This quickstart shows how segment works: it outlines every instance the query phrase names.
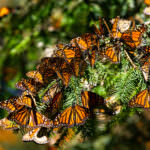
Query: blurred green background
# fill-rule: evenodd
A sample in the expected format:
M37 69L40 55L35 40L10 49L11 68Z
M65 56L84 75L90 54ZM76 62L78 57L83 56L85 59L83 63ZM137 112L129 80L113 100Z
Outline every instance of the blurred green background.
M83 33L92 32L93 26L92 26L98 19L98 17L104 17L107 21L119 15L122 18L127 18L132 17L136 18L136 23L140 23L149 20L149 17L143 14L143 10L146 6L143 0L73 0L59 0L61 1L53 0L0 0L0 7L8 7L11 9L11 13L0 19L0 100L7 99L10 97L18 95L19 91L15 87L15 83L25 76L25 73L31 70L33 70L43 56L50 56L57 43L66 43L75 37L79 36ZM110 133L104 133L104 135L98 136L96 141L73 147L72 149L96 149L94 150L112 149L119 150L128 149L128 146L133 149L150 149L150 136L150 132L148 136L139 131L130 134L133 130L129 131L130 128L137 129L133 127L136 126L137 120L140 122L140 118L137 116L132 118L128 118L122 126L118 129L110 129ZM10 139L0 140L0 150L34 149L41 150L48 149L47 146L41 146L31 143L22 143L21 138L17 137L11 137L12 139L17 138L12 143ZM137 143L134 140L139 133L140 139ZM0 110L0 118L3 118L4 111ZM121 132L127 130L125 135ZM145 117L144 114L142 120ZM148 123L150 121L146 119ZM3 136L1 132L0 136ZM145 143L149 143L146 146Z

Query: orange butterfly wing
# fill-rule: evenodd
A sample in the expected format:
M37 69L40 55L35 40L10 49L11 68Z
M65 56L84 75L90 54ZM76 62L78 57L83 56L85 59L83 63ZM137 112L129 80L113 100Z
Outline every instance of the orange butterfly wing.
M123 33L121 38L126 45L131 46L129 47L133 49L139 46L141 44L142 38L143 33L146 31L146 28L143 24L139 29L135 30L130 30L132 31L129 30L124 33Z
M88 48L87 42L83 39L81 38L83 37L78 37L73 39L69 42L71 43L73 47L77 47L77 44L78 46L82 51L86 51Z
M43 62L46 64L47 68L48 68L54 71L61 80L62 80L63 84L63 85L68 86L70 80L71 74L72 76L71 72L72 73L71 69L69 65L65 60L64 58L56 57L46 58L46 57L42 59L42 63ZM39 65L38 69L40 67Z
M89 54L88 58L89 56L89 61L92 67L94 66L96 58L96 50L92 50L91 52L90 50L88 56Z
M46 103L51 102L55 95L59 92L60 92L61 88L60 90L60 87L58 83L54 84L47 90L47 91L44 95L42 99L43 102Z
M150 95L148 89L146 89L142 91L138 94L131 100L130 99L129 106L132 107L137 107L146 108L150 108Z
M51 60L49 57L46 57L42 59L41 62L37 67L37 71L42 75L44 82L45 83L49 83L49 80L56 79L57 77L56 73L52 68L51 63L50 59ZM53 63L55 63L55 61L51 62Z
M32 79L22 79L22 80L16 83L16 88L20 89L24 91L26 90L32 93L33 94L37 92L42 88L42 84L36 82Z
M63 103L62 98L63 95L62 92L58 92L54 97L48 106L46 110L47 110L46 114L47 112L48 116L52 117L57 115L56 114L60 111L60 107L61 108Z
M15 101L19 98L17 97L14 98L11 98L11 99L0 102L0 108L6 109L8 112L13 112L21 106Z
M104 104L104 98L92 92L88 91L85 91L81 93L81 95L82 103L83 107L90 109L91 108L98 107Z
M150 57L149 57L142 66L141 68L145 81L148 81L150 68Z
M63 59L58 58L57 60L56 58L56 63L57 64L53 65L53 69L54 69L58 77L62 80L63 84L63 85L68 86L70 79L71 75L72 77L72 72L70 67L68 63Z
M95 46L99 45L99 41L97 36L94 34L86 33L84 34L80 37L75 38L70 41L70 43L71 43L73 47L76 47L81 48L79 49L83 52L89 50L89 49L92 50L92 47Z
M43 115L38 112L37 113L34 109L28 108L24 106L20 109L17 109L17 110L9 114L8 119L13 121L20 125L20 126L30 128L44 127L48 127L52 126L51 122Z
M60 43L55 45L57 46L55 47L59 50L61 50L66 46L64 44Z
M58 49L55 53L55 55L63 58L68 62L70 63L73 58L75 57L75 55L76 51L75 53L76 49L77 48L67 45L62 48L64 49Z
M111 35L113 38L121 38L122 34L119 30L118 28L118 24L119 18L118 16L117 18L115 18L112 28Z
M120 61L120 51L118 47L115 47L111 46L107 48L104 50L104 57L105 55L107 59L108 58L112 63L119 63Z
M26 73L26 76L33 79L37 82L39 82L43 84L44 81L43 80L42 74L36 70L32 71L30 71Z
M61 69L61 73L60 71L56 71L57 74L60 79L62 80L63 84L63 85L68 86L69 84L70 78L72 75L68 69L67 68L62 70Z
M87 64L82 58L82 53L79 48L76 48L76 54L74 59L72 59L72 62L71 60L70 65L72 69L73 73L76 77L81 76L83 76L86 68Z
M144 3L149 6L150 6L150 0L144 0Z
M71 65L72 68L75 76L78 77L79 76L83 76L86 68L87 64L84 60L81 60L77 58L76 58L72 60Z
M84 124L86 119L88 118L88 114L87 109L81 106L77 105L73 106L72 106L65 109L58 117L59 119L58 118L59 122L59 125L67 126L69 127L77 125Z
M31 94L30 94L26 91L24 92L23 92L21 96L17 99L16 98L16 102L20 105L25 105L31 108L36 105L36 103L34 99L32 98Z

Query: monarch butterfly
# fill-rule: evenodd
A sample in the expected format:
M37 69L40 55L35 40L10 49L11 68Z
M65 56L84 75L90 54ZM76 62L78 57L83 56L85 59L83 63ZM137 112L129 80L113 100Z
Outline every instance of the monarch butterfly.
M135 30L130 30L132 31L128 30L122 34L121 39L123 42L131 48L134 49L136 48L141 44L142 38L143 33L146 31L146 28L143 24L141 27Z
M150 0L144 0L144 3L149 6L150 6Z
M87 64L84 60L77 61L79 60L76 58L72 60L74 61L71 62L71 67L73 68L74 74L76 77L81 76L83 76L84 75Z
M25 105L31 108L36 106L36 102L34 98L33 97L29 92L25 91L25 93L24 91L20 97L17 98L19 99L16 99L16 102L20 105Z
M46 63L49 67L49 68L54 70L59 78L62 80L63 84L63 85L68 86L70 79L70 78L72 74L72 73L71 69L69 65L65 60L64 58L56 57L52 57L50 58L46 57L42 59L42 62L46 62Z
M84 74L85 69L87 65L87 64L82 58L82 54L80 53L82 53L79 48L76 50L76 52L75 59L74 57L70 63L70 65L73 71L73 73L76 77L81 76Z
M88 117L88 112L86 108L79 105L77 105L73 104L73 105L67 108L55 118L58 119L59 125L63 126L72 127L72 126L84 124L86 120Z
M52 67L49 62L49 59L51 58L44 58L40 61L42 62L36 67L38 72L42 75L44 81L42 82L46 83L49 83L49 80L56 79L57 77L56 73L52 68Z
M60 92L61 88L60 90L60 87L58 83L56 83L52 85L47 91L42 98L42 102L46 103L51 102L55 95L59 92Z
M0 102L0 108L5 109L10 113L15 111L17 109L21 107L21 108L23 107L19 105L16 100L19 98L17 97L13 97L15 98L11 98L11 99Z
M2 7L4 8L0 8L0 17L2 17L9 14L10 13L10 9L6 7Z
M59 111L62 105L62 101L63 103L62 98L63 95L61 91L57 93L52 100L46 109L46 112L49 117L51 117L56 116L56 115Z
M71 43L73 47L77 47L77 44L78 46L82 51L86 51L88 48L87 42L84 38L83 40L82 37L78 37L73 39L69 42Z
M69 45L64 46L64 44L62 49L61 46L56 46L59 47L59 48L60 49L56 50L55 54L57 57L61 57L65 59L66 61L70 63L70 62L75 56L76 51L76 47L71 47L73 46Z
M146 108L150 108L150 101L149 103L150 98L150 94L149 89L144 89L146 90L143 90L134 97L129 101L129 106L132 107L137 107Z
M108 48L107 46L103 53L103 55L107 58L113 63L120 63L120 50L118 46L109 46Z
M0 121L0 127L1 125L4 129L8 129L15 130L20 128L20 126L15 123L11 121L6 118L2 119Z
M150 57L144 59L146 59L146 60L142 66L141 68L145 81L148 81L150 68Z
M34 79L34 81L39 82L42 84L44 83L43 79L44 80L42 75L39 71L35 70L34 71L30 71L26 73L26 76L30 78Z
M22 79L21 81L17 82L15 86L17 86L15 87L24 91L26 90L32 93L33 94L40 90L41 89L43 85L34 81L33 79Z
M44 135L40 137L38 137L38 135L40 131L41 130L43 129L39 127L40 128L36 128L30 131L23 136L22 141L24 142L33 141L38 144L44 144L48 143L48 137L45 135Z
M56 72L59 78L62 80L63 84L63 85L68 86L70 79L71 75L72 77L72 72L69 66L68 65L68 69L65 64L67 62L65 62L60 66L62 67L55 67L55 69L54 69Z
M99 41L97 35L89 33L86 33L84 34L80 37L75 38L70 41L70 43L71 43L73 47L79 47L80 48L82 52L89 50L92 50L92 47L94 47L98 45L99 45Z
M48 128L52 126L53 124L50 120L40 113L35 110L35 108L31 108L21 105L22 106L18 109L17 109L13 112L9 114L7 118L12 121L16 122L18 124L23 127L31 128L44 127L48 127Z
M82 103L83 107L90 109L91 108L98 107L104 104L104 98L92 92L88 91L83 91L81 94Z

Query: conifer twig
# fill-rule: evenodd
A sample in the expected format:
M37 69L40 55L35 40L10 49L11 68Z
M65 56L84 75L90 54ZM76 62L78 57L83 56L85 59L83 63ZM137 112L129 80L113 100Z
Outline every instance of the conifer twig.
M133 62L132 60L128 54L126 50L124 50L125 54L126 54L127 58L130 62L134 69L138 68L137 67Z

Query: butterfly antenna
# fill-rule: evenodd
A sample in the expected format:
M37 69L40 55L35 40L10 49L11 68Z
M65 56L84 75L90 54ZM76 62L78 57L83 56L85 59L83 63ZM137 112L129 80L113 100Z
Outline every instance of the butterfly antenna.
M132 60L128 54L126 50L124 50L125 54L126 54L127 58L132 65L135 70L137 67L133 62Z

